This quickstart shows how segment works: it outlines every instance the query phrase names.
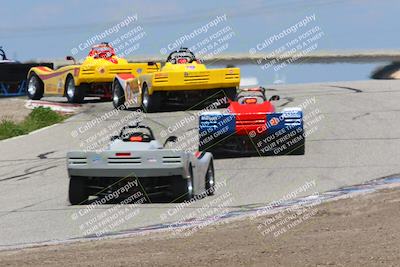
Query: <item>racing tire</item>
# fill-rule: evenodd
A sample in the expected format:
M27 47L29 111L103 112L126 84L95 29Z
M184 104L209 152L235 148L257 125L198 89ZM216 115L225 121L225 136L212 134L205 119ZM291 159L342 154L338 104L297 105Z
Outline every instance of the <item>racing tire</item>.
M125 109L125 95L124 91L122 87L118 81L114 81L112 87L112 99L113 105L115 109Z
M84 99L85 95L85 87L83 86L75 86L75 83L73 77L70 75L68 75L66 79L65 86L65 94L67 98L69 103L82 103Z
M27 86L27 94L29 99L35 100L39 100L43 97L44 93L44 85L40 78L39 79L38 75L32 72L29 76Z
M237 94L237 89L235 88L226 88L224 89L223 90L224 94L229 100L234 101L236 100Z
M194 195L193 190L193 173L192 166L190 166L189 169L190 178L183 178L182 176L178 176L174 178L172 186L173 196L173 202L180 202L187 201L193 198Z
M86 185L86 181L84 177L72 177L70 178L69 191L69 201L72 205L76 205L87 204L89 195L88 194Z
M158 111L160 107L161 103L161 96L159 92L153 92L153 94L151 96L149 93L148 87L146 83L144 83L142 89L142 106L143 110L147 113L152 113Z
M207 196L211 196L214 195L215 189L215 174L214 170L213 161L211 160L207 170L206 179L206 183L205 187L207 195Z

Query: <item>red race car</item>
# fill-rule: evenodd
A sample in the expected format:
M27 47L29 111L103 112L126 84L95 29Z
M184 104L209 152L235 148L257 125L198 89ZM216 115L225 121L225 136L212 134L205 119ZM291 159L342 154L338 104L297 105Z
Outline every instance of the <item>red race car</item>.
M265 88L261 87L256 88L242 89L239 93L236 100L231 102L226 111L210 111L201 113L199 121L199 150L212 152L214 156L222 156L226 157L240 155L254 156L277 155L303 155L305 152L305 138L303 126L303 113L301 109L296 107L292 108L285 108L280 112L276 112L273 101L279 100L279 96L275 95L267 100L265 93Z

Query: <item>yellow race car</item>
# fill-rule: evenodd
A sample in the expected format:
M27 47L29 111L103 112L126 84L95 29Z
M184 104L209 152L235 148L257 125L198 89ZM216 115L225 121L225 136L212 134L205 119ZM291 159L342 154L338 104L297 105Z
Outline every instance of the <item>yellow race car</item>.
M159 110L166 105L183 105L187 107L198 107L217 100L218 102L227 106L229 99L234 100L240 83L240 68L207 69L195 56L188 48L182 48L173 52L169 55L164 66L155 72L149 73L142 73L137 76L129 74L116 75L112 87L112 92L113 104L115 108L122 106L120 105L143 107L144 111L149 112L154 112ZM153 65L158 67L158 63Z
M27 94L30 99L37 100L41 99L44 94L49 95L59 95L66 96L69 103L78 103L82 102L85 96L90 96L99 97L103 99L111 99L111 86L114 79L117 74L124 74L137 75L157 71L160 66L154 63L128 63L126 59L117 57L113 48L107 43L102 43L92 47L88 55L82 64L76 64L74 58L70 56L65 57L68 60L73 60L75 64L62 67L55 70L45 66L40 66L31 68L28 73Z

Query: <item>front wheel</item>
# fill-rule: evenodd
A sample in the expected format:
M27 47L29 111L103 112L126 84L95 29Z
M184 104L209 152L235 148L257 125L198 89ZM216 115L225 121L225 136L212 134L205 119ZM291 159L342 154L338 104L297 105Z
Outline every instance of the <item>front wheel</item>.
M35 100L39 100L43 97L44 91L44 85L42 81L40 79L35 73L31 73L28 80L27 93L29 99Z
M142 106L144 111L148 113L155 112L159 110L161 103L161 98L159 93L154 91L152 95L149 94L149 92L147 84L143 84L142 91Z
M86 204L88 200L88 196L89 197L87 192L86 181L84 177L72 177L70 178L69 191L69 202L73 205L77 205Z
M69 75L66 80L65 86L66 94L67 98L69 103L82 103L84 99L85 95L85 91L83 86L79 87L75 86L75 83L73 77Z

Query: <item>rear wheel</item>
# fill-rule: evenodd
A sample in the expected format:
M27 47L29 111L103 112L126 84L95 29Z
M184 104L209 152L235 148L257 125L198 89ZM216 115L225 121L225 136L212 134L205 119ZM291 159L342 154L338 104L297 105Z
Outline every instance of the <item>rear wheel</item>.
M83 86L79 87L75 86L75 83L73 77L70 75L68 75L66 80L65 87L66 95L69 103L82 103L85 96L85 89Z
M142 106L145 112L149 113L158 111L158 110L160 107L161 101L161 97L159 93L154 91L152 95L149 94L149 92L147 84L143 84L142 91Z
M206 187L205 185L206 191L208 196L214 195L215 187L215 179L213 162L211 159L207 172L206 177Z
M72 177L70 178L69 191L69 200L72 205L75 205L86 204L88 200L88 194L87 190L86 181L84 177Z
M122 87L118 81L114 81L112 88L112 96L113 104L114 108L122 108L125 103L125 96L124 91Z
M44 91L44 84L36 74L32 72L29 77L28 81L27 92L28 97L33 100L39 100L43 97Z
M183 201L192 199L194 195L193 184L193 171L191 165L189 169L190 178L186 179L180 176L174 178L172 192L173 190L173 196L174 202L183 202Z

